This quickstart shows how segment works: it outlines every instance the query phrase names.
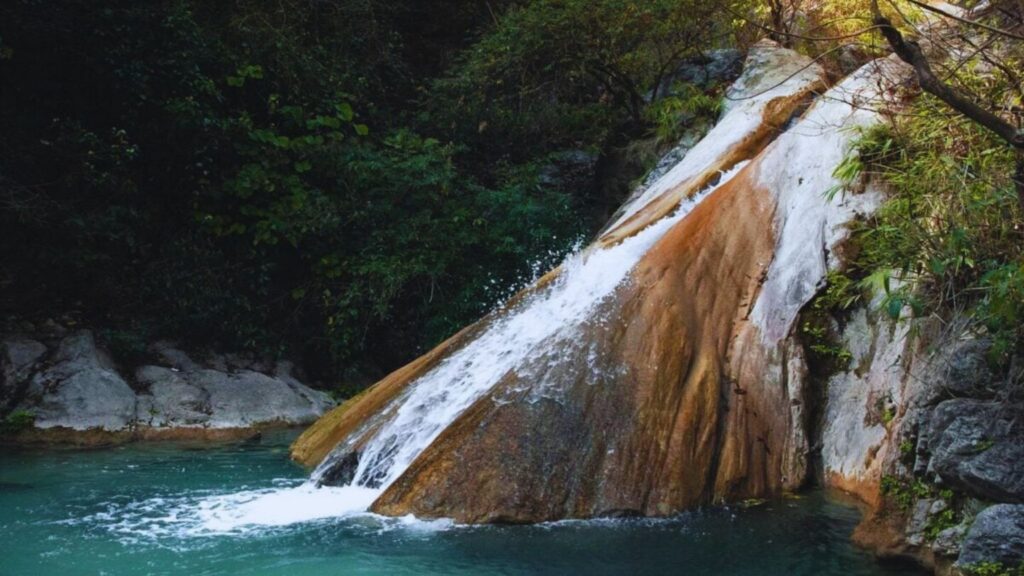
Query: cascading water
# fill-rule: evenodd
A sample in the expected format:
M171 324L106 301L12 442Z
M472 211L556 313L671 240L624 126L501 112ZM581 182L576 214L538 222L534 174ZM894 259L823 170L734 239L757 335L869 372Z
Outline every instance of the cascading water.
M425 448L470 405L488 391L507 373L536 352L537 345L560 333L564 335L577 329L580 323L592 317L592 312L627 276L630 270L657 240L706 196L709 190L682 204L675 213L656 222L638 234L611 248L573 254L563 264L563 272L553 285L523 302L515 310L496 321L485 333L423 376L412 385L390 418L364 448L354 475L353 485L386 489ZM314 478L332 465L332 458L328 458ZM339 453L346 453L344 445Z
M381 493L470 405L485 394L507 373L514 370L523 359L537 353L537 346L554 336L570 336L623 281L648 249L705 198L743 168L743 162L722 175L716 184L682 203L676 211L615 246L575 252L563 262L561 275L550 285L514 306L478 337L415 381L374 426L378 429L363 447L351 479L343 486L322 486L323 477L343 459L351 457L354 439L341 445L313 472L309 481L299 486L252 491L235 494L212 496L198 503L198 517L203 530L220 533L256 526L273 526L318 519L364 513Z
M747 160L760 152L803 100L822 84L822 73L805 59L770 45L752 49L748 68L732 92L739 103L729 107L716 127L675 167L624 206L608 233L588 248L569 256L559 268L522 296L486 319L467 337L451 347L439 346L438 362L394 378L398 386L378 386L368 392L372 407L347 420L355 428L344 428L311 460L299 460L319 464L308 481L301 484L209 496L195 503L190 514L199 532L244 532L258 526L277 526L322 518L364 514L462 415L509 377L530 378L524 371L533 359L550 355L551 342L584 342L589 327L615 318L597 318L610 298L621 291L655 244L678 226L699 203L742 172ZM338 417L347 418L345 408L338 409ZM365 398L355 406L366 407ZM592 381L602 381L596 372Z

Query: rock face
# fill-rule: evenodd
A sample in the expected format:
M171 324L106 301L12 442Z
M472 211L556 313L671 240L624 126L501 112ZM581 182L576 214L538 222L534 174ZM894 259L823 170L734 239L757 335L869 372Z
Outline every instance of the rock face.
M857 495L866 502L877 505L881 496L880 485L889 445L889 424L898 416L896 407L902 404L909 360L908 325L890 322L862 308L854 311L842 334L842 342L853 357L849 368L833 376L827 384L827 397L824 408L821 455L824 478L829 485Z
M969 531L963 545L957 565L965 567L984 562L997 562L1012 568L1020 565L1024 560L1024 505L999 504L988 508L979 514Z
M189 427L240 428L275 422L291 424L310 423L334 405L327 395L310 389L294 380L286 370L274 377L247 369L229 373L198 367L185 371L155 366L143 366L136 371L136 380L146 391L139 395L138 421L155 427Z
M931 419L928 437L928 448L931 453L929 469L944 482L978 498L1000 502L1024 502L1024 422L1019 418L1024 412L1020 406L1006 405L1002 403L964 398L947 400L937 406Z
M30 372L36 363L46 352L46 346L37 341L26 338L11 338L0 341L0 412L5 412L23 391L23 383L27 381Z
M950 335L960 333L919 322L914 333L908 323L892 323L862 308L854 311L845 326L841 341L854 357L849 367L829 379L821 442L825 485L850 491L872 506L870 513L854 535L857 540L883 554L914 557L939 573L947 573L955 560L960 567L985 561L998 562L1014 556L1002 548L1024 540L1024 525L1012 521L1020 506L986 506L991 502L1021 503L1024 484L1024 407L1012 401L994 399L999 385L986 361L989 342L974 337L950 342ZM890 498L884 489L883 479L896 486ZM959 324L955 318L947 326Z
M451 404L457 383L436 378L518 314L548 292L572 289L570 271L556 270L501 311L481 321L320 420L293 446L293 457L308 464L344 462L340 476L383 489L372 510L391 515L447 516L463 522L527 522L572 517L633 514L666 515L703 503L772 495L801 486L807 474L804 398L806 360L792 333L799 311L819 290L848 221L873 208L879 197L871 193L828 199L823 192L835 184L831 174L849 148L850 126L872 123L886 78L898 78L903 70L892 61L879 61L837 86L787 132L777 134L823 80L823 72L798 55L764 44L752 53L722 121L673 168L626 207L584 256L583 266L653 237L653 230L665 229L629 268L628 276L569 330L556 331L522 351L449 420L421 423L441 428L395 477L396 455L404 449L394 422L408 421L412 400L427 394L422 386L433 385L440 405ZM365 460L351 473L353 459ZM463 370L478 370L468 361Z
M10 338L3 341L3 397L8 405L0 415L15 409L33 414L36 430L75 431L98 431L120 435L153 437L165 432L246 429L273 424L306 424L313 421L335 404L329 397L302 384L292 376L290 363L282 362L270 373L258 372L259 365L235 358L213 357L208 364L222 366L222 370L205 367L168 343L157 343L151 348L163 366L149 365L138 367L130 377L125 377L104 351L98 347L91 331L81 330L57 340L52 349L42 342L25 338Z
M97 349L92 333L80 330L62 340L49 368L34 375L29 385L26 396L19 407L35 414L35 426L43 429L61 427L76 430L98 429L113 431L125 429L134 420L136 399L134 391L116 371L111 361Z

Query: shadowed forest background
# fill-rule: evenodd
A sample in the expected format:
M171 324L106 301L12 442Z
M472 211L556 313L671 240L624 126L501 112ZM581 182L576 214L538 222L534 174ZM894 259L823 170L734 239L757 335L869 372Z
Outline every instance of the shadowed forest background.
M702 3L540 2L523 9L512 2L382 2L370 0L255 2L109 2L100 10L91 1L11 2L0 8L0 158L0 226L3 230L0 299L5 314L40 321L56 315L107 328L106 335L122 353L142 352L147 338L178 337L189 346L214 346L300 356L322 376L342 367L378 373L401 363L479 316L562 255L609 216L644 166L622 158L618 148L652 130L643 92L681 61L715 45L714 26L696 26ZM615 178L596 178L604 164L614 164Z
M685 131L715 118L726 82L692 82L675 76L681 65L704 65L715 48L741 48L767 34L818 56L840 77L844 57L857 63L884 52L863 1L820 2L802 11L783 2L668 0L401 1L339 0L106 2L17 0L0 6L0 307L5 323L58 321L96 326L115 353L131 359L155 338L175 338L188 347L245 351L300 360L312 378L359 388L483 315L598 229L640 179ZM933 99L922 98L905 120L864 136L861 156L845 166L851 180L867 169L892 176L898 195L860 237L868 239L857 266L831 279L829 306L850 306L867 282L885 286L887 308L924 314L950 305L970 308L1014 349L1020 343L1018 317L1024 294L1010 150ZM953 62L959 83L997 96L1021 90L1018 82ZM821 45L783 34L794 27L833 42ZM887 277L909 272L916 279L890 291ZM845 52L836 51L836 39L861 39Z

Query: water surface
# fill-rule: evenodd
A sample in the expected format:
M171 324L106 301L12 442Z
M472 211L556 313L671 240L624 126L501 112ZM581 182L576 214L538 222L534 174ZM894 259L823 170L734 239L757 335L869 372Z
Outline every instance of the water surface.
M226 574L260 575L439 574L449 575L528 574L835 575L853 576L919 574L906 567L883 566L848 542L859 511L817 493L748 509L716 509L692 513L668 520L613 520L560 523L528 527L460 527L444 521L423 522L412 519L387 519L365 514L331 517L331 498L307 497L299 488L307 473L289 462L286 448L291 436L280 432L255 443L194 446L183 444L150 444L91 451L0 452L0 575L203 575ZM316 516L320 519L288 524L292 520Z

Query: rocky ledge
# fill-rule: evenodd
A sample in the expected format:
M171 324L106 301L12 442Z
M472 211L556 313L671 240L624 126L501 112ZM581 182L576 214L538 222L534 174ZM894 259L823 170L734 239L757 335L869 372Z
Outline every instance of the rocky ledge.
M0 340L0 436L8 443L61 443L91 445L145 439L211 439L243 437L267 427L310 424L335 404L330 397L301 383L293 374L293 365L284 361L268 364L233 355L211 355L200 363L169 342L159 342L148 347L153 362L127 370L113 361L88 329L44 337L10 336Z

